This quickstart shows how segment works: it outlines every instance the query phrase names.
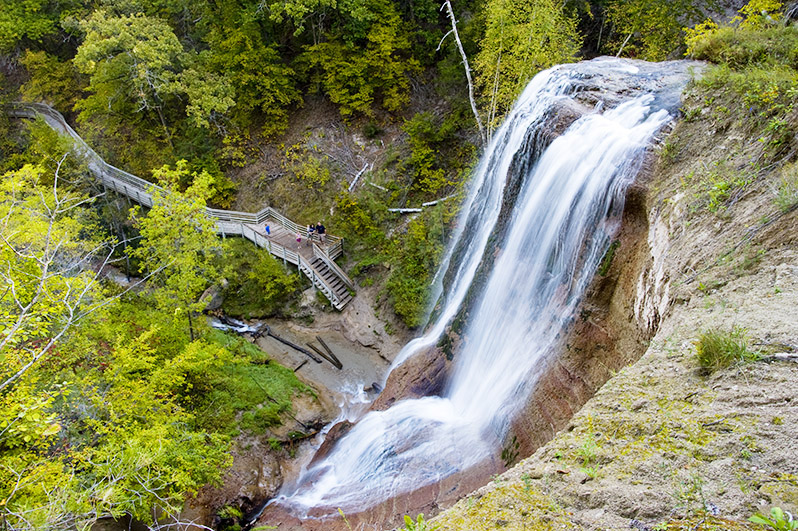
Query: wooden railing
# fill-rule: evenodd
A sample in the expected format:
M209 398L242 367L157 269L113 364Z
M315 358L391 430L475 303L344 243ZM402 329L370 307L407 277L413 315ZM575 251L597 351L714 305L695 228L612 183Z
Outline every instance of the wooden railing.
M313 250L314 256L318 257L333 271L337 274L339 278L343 281L347 288L354 291L355 287L354 283L342 269L313 242Z
M270 207L265 207L256 213L210 208L206 208L206 214L216 222L217 232L223 236L236 235L246 238L278 258L295 265L310 278L313 284L323 292L336 308L341 309L342 303L330 286L320 277L309 263L299 253L272 241L261 234L256 228L265 225L267 221L282 226L292 233L305 233L306 227L296 223ZM7 112L10 116L33 118L41 115L53 129L62 131L73 139L78 153L86 158L89 168L105 187L124 195L142 206L152 207L153 201L151 190L167 191L162 187L108 164L77 134L60 113L46 104L17 102L6 105ZM334 261L343 254L343 239L327 233L325 247L319 247L314 242L313 253L320 258L338 275L350 289L354 290L354 284Z
M75 141L77 150L88 159L90 169L99 176L105 186L126 196L144 206L151 207L153 202L149 189L165 190L159 186L109 164L102 159L73 129L59 112L44 103L15 103L7 104L8 112L11 116L33 118L41 114L50 126L63 131ZM266 207L255 213L220 209L206 208L207 215L217 221L230 221L260 225L271 219L293 233L298 232L305 233L306 227L296 223L270 207ZM342 238L327 233L326 238L328 243L324 252L333 260L342 254L343 246Z

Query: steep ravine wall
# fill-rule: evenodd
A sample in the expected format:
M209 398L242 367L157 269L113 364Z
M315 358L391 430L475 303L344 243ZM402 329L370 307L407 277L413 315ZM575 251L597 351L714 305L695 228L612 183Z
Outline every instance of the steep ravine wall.
M516 456L528 456L562 429L587 400L620 368L638 359L644 352L649 340L656 331L657 322L651 323L638 319L635 306L641 273L649 268L651 261L648 242L649 222L646 206L647 184L651 176L645 167L627 194L621 228L605 258L605 264L596 275L574 316L574 320L565 331L558 354L549 360L521 414L515 421L505 443L505 464L513 464ZM654 159L651 153L647 166Z
M449 506L476 486L488 482L493 475L504 470L520 457L526 456L551 438L617 369L636 359L643 353L653 330L646 326L640 327L634 315L639 273L649 263L647 197L646 183L654 157L652 151L635 185L628 191L620 230L608 261L608 267L595 277L574 318L559 338L560 352L541 368L535 391L527 401L505 441L505 452L475 468L437 484L390 500L361 514L347 514L353 529L365 524L368 529L389 528L400 523L402 514L423 512L429 515ZM453 359L457 358L461 340L460 333L471 307L468 296L464 307L436 348L416 355L392 373L386 388L373 406L378 409L390 407L393 402L408 397L441 393ZM601 85L580 93L579 99L556 110L548 128L530 140L535 144L546 145L582 113L591 111L598 101L613 100L613 96L629 88L615 79L612 87ZM339 521L299 521L272 506L259 519L260 524L279 524L285 529L347 529L347 523ZM501 215L495 231L496 252L487 256L483 263L489 263L500 251L509 210ZM325 451L348 427L343 425L333 429L318 455L324 456ZM513 196L514 183L509 181L507 187ZM480 285L477 281L472 294L479 291Z

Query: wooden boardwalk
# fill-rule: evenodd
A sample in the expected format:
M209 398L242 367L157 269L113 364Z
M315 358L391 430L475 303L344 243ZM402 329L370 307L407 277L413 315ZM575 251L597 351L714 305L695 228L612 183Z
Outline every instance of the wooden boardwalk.
M312 242L306 241L306 227L292 221L269 206L256 213L206 208L206 214L216 222L217 233L223 237L235 235L246 238L283 261L297 266L300 272L309 278L314 286L322 292L336 309L341 310L353 299L355 285L333 260L343 254L343 239L330 234L326 234L325 243L321 244L316 236ZM153 200L149 190L160 187L107 163L85 143L58 112L47 105L39 103L13 103L5 106L9 115L22 118L42 117L51 128L73 139L80 154L86 157L89 169L105 188L115 191L146 207L152 207ZM298 231L302 237L302 244L297 244L296 237ZM269 223L271 235L266 235L264 226Z

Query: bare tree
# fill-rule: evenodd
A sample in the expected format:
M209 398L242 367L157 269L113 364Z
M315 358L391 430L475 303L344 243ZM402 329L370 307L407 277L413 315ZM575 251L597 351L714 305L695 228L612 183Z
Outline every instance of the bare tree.
M456 19L451 5L450 0L445 0L441 7L441 11L446 8L448 16L451 22L452 28L441 40L437 49L439 50L444 40L449 34L453 34L462 58L463 63L468 85L470 103L477 125L482 143L485 144L487 140L485 133L475 100L473 84L468 60L461 42L457 28Z

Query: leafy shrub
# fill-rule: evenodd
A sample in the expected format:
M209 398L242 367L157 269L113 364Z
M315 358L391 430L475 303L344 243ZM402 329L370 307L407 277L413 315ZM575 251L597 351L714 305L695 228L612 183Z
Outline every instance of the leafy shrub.
M792 514L784 511L779 507L773 507L770 513L770 517L758 513L748 519L753 523L768 526L768 527L777 531L790 531L798 529L798 523L793 518Z
M744 328L734 326L731 331L727 332L716 329L705 330L696 342L696 357L701 367L711 372L728 367L736 363L757 360L759 355L749 349L749 339Z
M300 280L296 274L287 272L281 263L264 250L258 249L249 242L241 239L233 238L227 240L223 257L224 275L228 280L228 284L224 291L224 299L223 308L228 315L247 318L263 317L286 313L286 308L298 295Z
M702 179L702 185L705 191L708 201L707 205L709 210L714 213L724 208L729 200L736 191L745 187L752 180L752 176L728 166L722 161L718 161L713 166Z
M793 40L795 32L783 26L779 27L774 24L781 16L780 11L782 3L771 0L752 0L739 11L740 15L734 18L731 25L720 26L711 20L707 20L691 28L685 28L687 49L686 55L719 63L729 63L735 66L759 63L764 60L769 61L774 59L795 58L797 52ZM729 46L730 43L742 42L745 44Z
M370 121L363 126L363 135L368 139L373 139L381 135L384 131L380 128L378 124L373 121Z
M309 189L320 192L330 180L332 176L327 157L314 155L308 147L298 144L287 149L285 155L284 169L293 174L297 181Z
M452 184L448 179L445 170L440 166L438 153L440 144L449 133L446 128L438 127L434 116L428 112L422 112L415 115L403 125L403 129L409 136L409 143L411 147L411 155L406 164L412 175L413 183L413 188L423 193L434 194L444 187Z
M719 26L710 20L687 31L688 54L696 58L712 61L718 65L706 70L696 85L707 94L708 102L718 110L711 115L717 118L714 129L721 130L734 122L741 123L764 145L765 153L773 160L791 150L798 127L794 118L798 103L798 28L774 23L780 17L777 11L782 4L768 0L754 0L739 12L742 16L736 18L732 25Z
M435 210L426 210L425 215L415 219L409 223L407 232L400 241L396 241L391 254L391 272L386 286L397 315L411 328L420 326L428 303L428 288L430 279L434 273L443 249L442 236L443 224L433 215L429 215Z

